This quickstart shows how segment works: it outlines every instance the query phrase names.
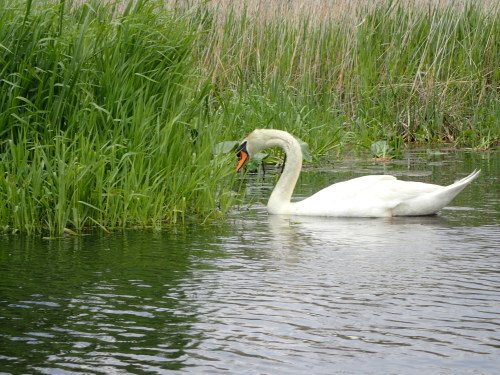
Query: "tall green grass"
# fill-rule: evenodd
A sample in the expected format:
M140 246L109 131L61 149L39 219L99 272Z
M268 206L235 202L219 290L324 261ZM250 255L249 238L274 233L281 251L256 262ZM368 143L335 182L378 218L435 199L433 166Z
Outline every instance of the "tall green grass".
M213 154L216 140L224 137L224 129L215 125L208 127L204 99L208 94L210 85L194 73L195 61L191 58L195 32L183 19L175 18L158 2L137 1L120 10L97 1L82 4L49 3L12 1L2 2L0 13L0 175L0 225L5 231L18 230L22 232L60 234L66 231L80 232L87 227L98 226L106 230L134 226L161 226L196 214L206 218L226 210L233 203L229 187L233 171L225 156Z
M473 2L439 2L438 6L412 6L413 2L383 1L366 6L363 0L345 7L293 8L293 1L260 2L249 0L239 9L224 1L192 2L149 0L122 1L6 0L0 3L0 229L54 235L83 231L90 226L108 229L131 227L159 227L193 217L211 218L227 211L233 204L234 155L218 153L218 142L240 139L256 127L270 127L288 130L308 143L316 158L348 147L397 153L408 143L446 142L479 149L493 146L500 138L498 89L500 72L498 5L483 6Z

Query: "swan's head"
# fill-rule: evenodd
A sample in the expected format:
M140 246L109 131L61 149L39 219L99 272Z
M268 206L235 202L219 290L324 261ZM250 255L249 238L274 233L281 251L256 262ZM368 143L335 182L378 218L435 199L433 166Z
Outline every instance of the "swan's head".
M245 138L238 147L236 151L238 156L239 160L236 170L239 171L248 160L253 156L262 150L271 146L270 144L271 138L268 130L264 129L256 129Z

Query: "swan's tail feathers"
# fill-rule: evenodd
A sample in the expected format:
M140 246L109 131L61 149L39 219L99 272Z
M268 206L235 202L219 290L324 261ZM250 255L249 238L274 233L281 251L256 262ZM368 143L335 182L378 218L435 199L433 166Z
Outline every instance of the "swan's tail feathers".
M461 179L450 185L441 188L433 192L424 194L399 204L393 210L393 216L418 216L431 215L436 213L447 205L467 186L479 176L481 170L475 170L469 175Z
M449 187L457 185L461 185L465 184L464 187L466 186L478 177L481 171L479 168L478 170L474 170L472 173L465 177L457 181L453 184L448 186Z
M444 194L448 201L444 204L446 205L452 201L462 190L479 176L481 170L474 170L471 174L465 177L446 187L445 187L443 191L438 192L438 194Z

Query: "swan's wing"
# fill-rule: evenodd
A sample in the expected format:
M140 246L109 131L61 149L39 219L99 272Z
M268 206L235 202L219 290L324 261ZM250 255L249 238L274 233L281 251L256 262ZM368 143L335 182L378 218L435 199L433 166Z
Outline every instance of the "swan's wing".
M305 214L312 212L316 212L326 216L364 216L368 217L393 216L393 209L403 204L408 201L420 196L433 193L443 188L442 186L419 182L399 181L396 177L387 175L374 175L372 176L365 176L332 185L322 190L310 197L296 204L298 212Z
M319 191L308 199L313 198L323 200L344 200L358 197L367 194L367 192L373 192L381 183L385 183L391 181L397 181L396 177L388 175L368 175L337 183L329 186Z
M384 189L380 186L397 180L394 176L384 175L369 175L334 184L325 188L308 198L294 204L296 214L305 215L344 216L364 217L390 216L390 207L397 205L399 201L394 201L393 197L383 193Z
M459 193L479 175L479 170L449 186L443 186L427 183L397 180L394 176L381 175L365 176L332 185L304 200L294 204L295 213L306 215L369 217L394 216L410 216L434 214L445 206Z
M426 194L435 192L443 188L442 186L433 184L411 181L404 181L395 179L391 181L382 181L371 188L368 194L374 198L386 201L392 201L399 202L414 198Z

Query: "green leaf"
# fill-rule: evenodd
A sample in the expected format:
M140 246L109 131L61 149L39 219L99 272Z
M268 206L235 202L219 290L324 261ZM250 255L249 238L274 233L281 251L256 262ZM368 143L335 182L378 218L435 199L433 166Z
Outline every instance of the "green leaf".
M299 143L301 148L303 159L307 161L307 162L311 162L312 161L312 157L310 156L308 144L296 137L295 138Z
M379 158L391 158L393 150L389 143L385 140L380 140L378 141L373 143L370 148L374 155Z
M265 159L270 155L266 153L258 153L252 156L252 157L247 164L247 167L246 167L249 172L256 172L262 164Z
M225 141L219 143L215 145L214 152L214 154L218 155L219 154L228 153L234 151L239 144L239 142L237 141Z

